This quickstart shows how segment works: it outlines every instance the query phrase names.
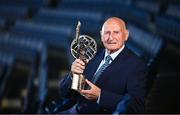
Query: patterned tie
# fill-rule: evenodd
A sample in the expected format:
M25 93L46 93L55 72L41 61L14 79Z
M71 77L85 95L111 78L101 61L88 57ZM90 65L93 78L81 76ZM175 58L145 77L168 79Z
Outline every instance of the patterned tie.
M92 79L92 82L95 83L97 81L101 74L109 65L110 59L112 62L112 59L110 55L109 55L105 57L105 62L94 75Z

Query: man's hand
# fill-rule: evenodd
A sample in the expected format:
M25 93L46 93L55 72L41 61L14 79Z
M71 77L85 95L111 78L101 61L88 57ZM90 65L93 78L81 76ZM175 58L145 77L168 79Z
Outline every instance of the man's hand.
M101 91L101 89L86 79L86 83L92 88L89 90L81 90L80 92L86 99L91 100L97 100L100 95Z
M82 74L83 73L85 68L85 64L82 60L78 59L77 59L72 63L71 67L71 71L74 75L74 73L77 74Z

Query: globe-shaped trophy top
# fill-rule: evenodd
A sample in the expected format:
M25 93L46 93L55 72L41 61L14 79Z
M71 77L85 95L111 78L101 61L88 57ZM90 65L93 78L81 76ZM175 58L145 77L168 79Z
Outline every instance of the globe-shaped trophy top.
M74 39L72 43L71 44L71 54L72 54L74 58L78 58L82 59L83 57L83 61L85 59L90 60L96 55L97 49L97 44L93 38L87 35L80 35L78 39Z

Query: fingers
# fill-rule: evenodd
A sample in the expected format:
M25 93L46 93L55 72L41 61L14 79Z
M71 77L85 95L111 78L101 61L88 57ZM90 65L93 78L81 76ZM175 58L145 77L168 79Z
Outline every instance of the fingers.
M85 68L85 64L82 60L78 59L76 59L72 64L71 69L72 73L82 74Z
M76 59L75 62L76 62L84 66L85 66L85 64L82 60L78 59Z
M82 90L81 93L81 95L85 97L85 98L89 100L93 100L97 99L96 94L95 96L91 90Z
M81 90L81 93L84 95L92 94L92 91L90 90Z
M91 100L95 100L99 97L101 90L101 89L86 79L86 83L92 88L88 90L81 90L80 93L87 99Z
M84 61L87 63L90 61L87 59Z
M86 83L92 88L94 85L94 84L90 82L90 81L86 79Z
M95 100L97 99L89 95L87 95L83 97L87 98L85 99L91 100Z

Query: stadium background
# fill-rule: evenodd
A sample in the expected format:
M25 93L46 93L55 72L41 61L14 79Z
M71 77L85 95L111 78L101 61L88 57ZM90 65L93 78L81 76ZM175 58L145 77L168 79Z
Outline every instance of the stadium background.
M153 77L149 78L150 83L149 84L150 88L146 102L146 113L180 113L180 87L180 70L180 49L180 0L0 0L0 113L42 113L44 107L48 105L51 101L59 98L58 83L69 70L72 62L74 60L70 52L70 45L75 36L77 21L80 20L82 24L80 32L82 34L86 34L93 37L97 42L99 46L98 48L102 48L99 32L103 23L108 17L115 16L120 17L126 21L128 30L130 31L130 37L126 45L136 53L136 54L144 59L151 70L151 74Z

